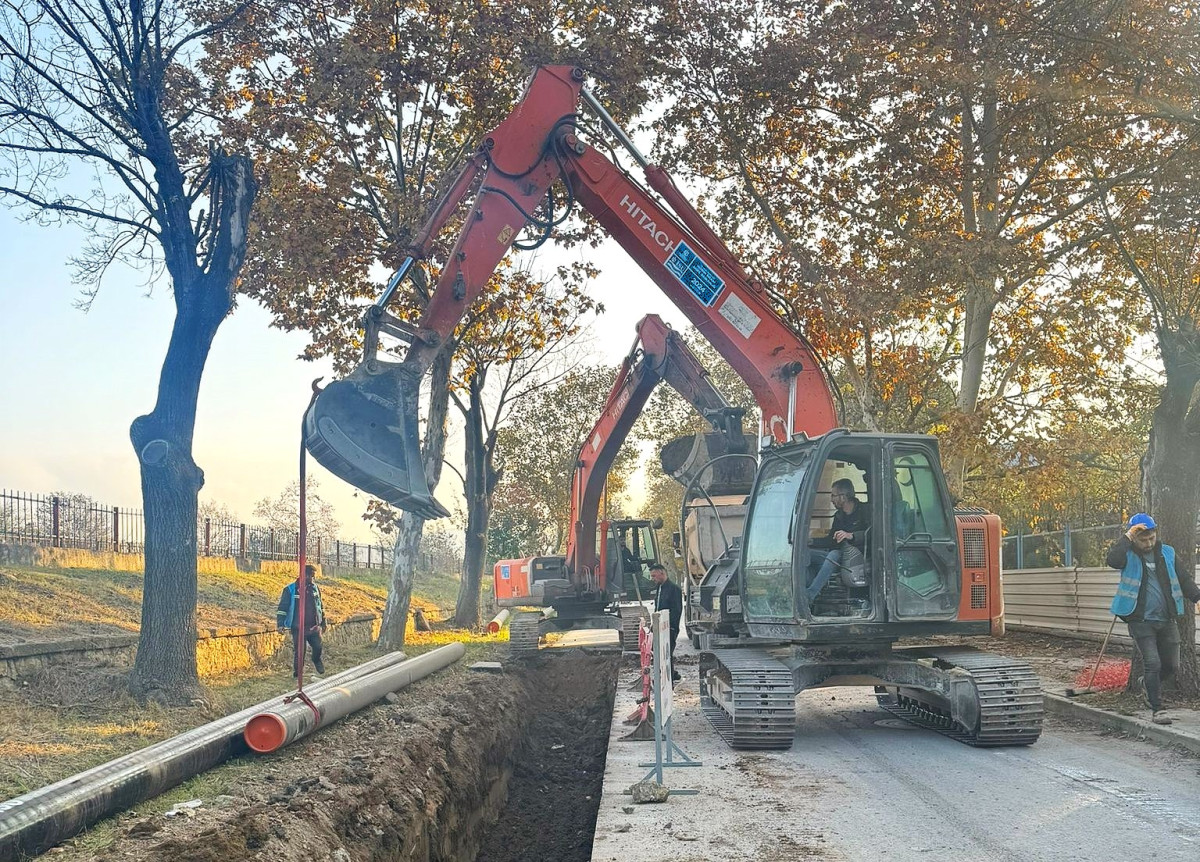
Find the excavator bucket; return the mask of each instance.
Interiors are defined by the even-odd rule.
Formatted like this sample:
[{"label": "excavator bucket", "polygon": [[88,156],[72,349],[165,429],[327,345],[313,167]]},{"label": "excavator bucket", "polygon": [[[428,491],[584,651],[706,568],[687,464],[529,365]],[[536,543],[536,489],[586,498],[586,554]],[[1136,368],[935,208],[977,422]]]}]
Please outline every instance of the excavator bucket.
[{"label": "excavator bucket", "polygon": [[753,484],[756,466],[752,458],[726,458],[713,464],[711,460],[726,455],[753,452],[757,439],[750,434],[743,435],[743,441],[731,441],[725,433],[707,432],[676,438],[665,445],[659,457],[664,471],[686,488],[693,480],[699,479],[695,488],[712,496],[748,494]]},{"label": "excavator bucket", "polygon": [[425,477],[420,454],[417,406],[419,382],[403,371],[400,365],[372,361],[359,366],[345,378],[331,383],[322,390],[306,415],[304,424],[307,448],[314,458],[329,471],[358,488],[403,510],[430,520],[450,514],[431,494]]}]

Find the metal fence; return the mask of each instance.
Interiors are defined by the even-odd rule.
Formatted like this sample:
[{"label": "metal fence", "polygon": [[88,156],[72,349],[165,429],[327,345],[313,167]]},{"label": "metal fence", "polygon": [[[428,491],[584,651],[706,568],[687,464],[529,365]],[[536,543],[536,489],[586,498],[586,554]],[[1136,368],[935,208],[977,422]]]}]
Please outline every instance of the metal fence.
[{"label": "metal fence", "polygon": [[[1016,533],[1004,537],[1002,541],[1002,563],[1005,570],[1052,568],[1059,567],[1104,567],[1106,554],[1110,546],[1125,530],[1124,526],[1116,524],[1076,528],[1067,523],[1062,530],[1031,533],[1023,533],[1019,527]],[[1200,544],[1197,548],[1197,559],[1200,559]]]},{"label": "metal fence", "polygon": [[1073,528],[1068,524],[1062,530],[1036,533],[1025,533],[1019,530],[1003,539],[1002,562],[1006,570],[1080,566],[1087,567],[1103,566],[1108,548],[1123,531],[1121,525],[1110,525]]},{"label": "metal fence", "polygon": [[[143,553],[145,530],[143,511],[101,504],[84,495],[76,494],[40,495],[0,489],[0,542],[123,553]],[[277,560],[298,560],[299,532],[242,523],[233,520],[202,518],[197,522],[197,554],[203,556]],[[354,568],[390,569],[392,563],[392,547],[309,534],[306,543],[306,558],[323,565]]]}]

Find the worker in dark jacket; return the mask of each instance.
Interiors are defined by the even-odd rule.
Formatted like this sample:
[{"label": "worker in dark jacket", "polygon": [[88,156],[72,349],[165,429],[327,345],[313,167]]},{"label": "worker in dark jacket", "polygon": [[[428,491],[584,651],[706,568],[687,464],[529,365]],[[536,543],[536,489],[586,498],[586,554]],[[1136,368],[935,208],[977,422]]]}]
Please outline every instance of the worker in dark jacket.
[{"label": "worker in dark jacket", "polygon": [[293,653],[293,677],[299,677],[298,649],[299,631],[304,630],[306,641],[311,651],[313,664],[318,674],[324,674],[322,633],[328,628],[319,589],[315,582],[315,566],[306,564],[304,580],[307,589],[304,606],[304,619],[300,621],[299,594],[296,581],[290,582],[282,591],[277,608],[277,628],[279,632],[290,630]]},{"label": "worker in dark jacket", "polygon": [[850,543],[865,554],[866,535],[871,523],[869,507],[861,503],[856,497],[853,483],[848,479],[837,479],[831,487],[831,500],[836,508],[828,537],[814,541],[811,546],[809,567],[810,573],[815,571],[815,576],[811,577],[807,590],[808,597],[811,602],[822,590],[834,572],[841,567],[844,543]]},{"label": "worker in dark jacket", "polygon": [[680,630],[683,609],[681,588],[670,580],[663,565],[656,563],[650,566],[650,575],[654,583],[658,585],[654,611],[668,610],[669,614],[671,661],[671,671],[673,681],[678,681],[682,678],[674,668],[673,655]]},{"label": "worker in dark jacket", "polygon": [[1159,542],[1156,523],[1149,514],[1139,513],[1131,518],[1126,533],[1111,546],[1106,559],[1107,565],[1121,571],[1119,585],[1111,605],[1112,613],[1125,621],[1143,657],[1145,687],[1154,723],[1169,724],[1173,721],[1162,712],[1161,683],[1175,674],[1179,664],[1180,635],[1175,619],[1185,613],[1185,597],[1191,604],[1200,600],[1200,592],[1191,573],[1176,570],[1174,548]]}]

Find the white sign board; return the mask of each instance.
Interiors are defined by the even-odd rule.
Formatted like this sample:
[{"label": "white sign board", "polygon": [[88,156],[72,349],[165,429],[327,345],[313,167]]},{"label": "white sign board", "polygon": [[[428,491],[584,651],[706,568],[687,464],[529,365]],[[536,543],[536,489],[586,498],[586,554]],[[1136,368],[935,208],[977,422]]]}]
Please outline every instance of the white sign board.
[{"label": "white sign board", "polygon": [[671,716],[673,708],[673,687],[671,661],[671,651],[669,611],[663,610],[652,614],[651,627],[653,642],[654,679],[657,692],[658,721],[665,723]]}]

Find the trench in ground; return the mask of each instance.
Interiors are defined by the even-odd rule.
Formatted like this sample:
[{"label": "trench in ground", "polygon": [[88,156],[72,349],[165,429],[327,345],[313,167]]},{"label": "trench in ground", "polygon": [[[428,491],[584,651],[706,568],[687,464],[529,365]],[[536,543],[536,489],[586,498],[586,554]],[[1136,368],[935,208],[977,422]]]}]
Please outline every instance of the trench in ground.
[{"label": "trench in ground", "polygon": [[498,820],[484,831],[475,862],[588,862],[601,794],[619,659],[614,656],[542,653],[525,668],[527,691],[528,721],[512,754],[505,801]]},{"label": "trench in ground", "polygon": [[381,862],[588,862],[601,792],[620,656],[558,649],[504,662],[503,674],[477,673],[458,665],[401,691],[395,700],[363,711],[265,758],[240,758],[222,769],[238,776],[224,806],[208,803],[191,818],[145,814],[122,818],[114,842],[96,855],[81,843],[65,849],[64,862],[98,859],[108,862],[147,862],[169,858],[176,862],[236,862],[240,860]]}]

